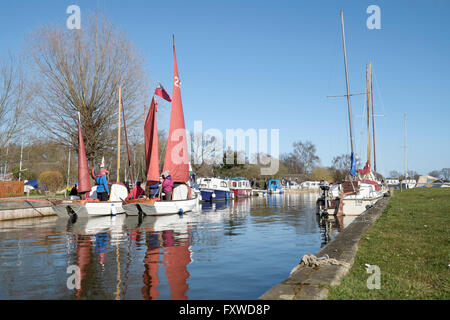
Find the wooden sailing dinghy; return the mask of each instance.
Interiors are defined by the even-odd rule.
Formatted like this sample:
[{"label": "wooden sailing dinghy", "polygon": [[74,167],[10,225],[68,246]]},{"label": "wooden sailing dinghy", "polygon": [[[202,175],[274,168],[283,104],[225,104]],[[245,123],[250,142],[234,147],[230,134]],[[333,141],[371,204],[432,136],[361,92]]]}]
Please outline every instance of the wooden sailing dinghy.
[{"label": "wooden sailing dinghy", "polygon": [[[181,98],[180,84],[174,44],[174,69],[172,107],[169,132],[163,171],[169,171],[174,183],[173,196],[172,200],[162,201],[159,198],[155,199],[135,199],[124,202],[123,207],[128,215],[163,215],[181,213],[194,210],[199,204],[199,199],[186,183],[189,181],[189,161],[184,116]],[[145,129],[146,162],[147,170],[147,185],[152,185],[159,182],[159,163],[158,140],[156,115],[157,109],[157,103],[155,97],[153,96],[149,112],[146,118]],[[170,98],[164,98],[170,102]]]},{"label": "wooden sailing dinghy", "polygon": [[84,195],[84,199],[76,198],[78,199],[67,199],[55,201],[52,201],[52,208],[59,217],[71,217],[75,216],[80,217],[96,216],[115,215],[126,212],[125,211],[122,206],[122,199],[125,199],[128,193],[127,189],[124,185],[118,184],[112,184],[110,192],[110,200],[101,202],[90,197],[95,191],[97,187],[91,188],[91,185],[86,154],[81,127],[81,120],[79,112],[78,115],[78,137],[79,141],[78,164],[78,193]]}]

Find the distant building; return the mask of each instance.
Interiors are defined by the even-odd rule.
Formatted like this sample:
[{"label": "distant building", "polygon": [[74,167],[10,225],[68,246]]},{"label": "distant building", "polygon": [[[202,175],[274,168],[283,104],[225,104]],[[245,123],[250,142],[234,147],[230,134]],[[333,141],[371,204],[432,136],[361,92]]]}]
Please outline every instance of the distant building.
[{"label": "distant building", "polygon": [[386,179],[386,184],[389,186],[398,186],[400,182],[399,183],[399,179],[389,178]]},{"label": "distant building", "polygon": [[12,181],[13,179],[13,175],[10,173],[6,173],[8,174],[0,174],[0,181]]}]

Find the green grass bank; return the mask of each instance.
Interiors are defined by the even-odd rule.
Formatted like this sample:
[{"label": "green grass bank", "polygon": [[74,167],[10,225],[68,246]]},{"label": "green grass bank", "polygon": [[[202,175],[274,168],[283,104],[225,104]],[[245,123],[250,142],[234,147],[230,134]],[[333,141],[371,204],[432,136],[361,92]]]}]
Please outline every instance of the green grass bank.
[{"label": "green grass bank", "polygon": [[[381,217],[367,231],[361,240],[354,264],[339,286],[330,288],[328,299],[450,299],[450,188],[432,188],[422,189],[396,190],[389,202]],[[381,281],[380,289],[368,289],[367,280],[372,274],[367,273],[365,264],[376,265],[380,268]]]}]

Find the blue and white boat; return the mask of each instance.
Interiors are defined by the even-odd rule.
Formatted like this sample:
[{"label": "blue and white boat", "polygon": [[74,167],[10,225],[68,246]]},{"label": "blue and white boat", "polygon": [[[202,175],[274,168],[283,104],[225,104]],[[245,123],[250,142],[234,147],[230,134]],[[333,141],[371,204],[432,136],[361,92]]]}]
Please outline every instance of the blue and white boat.
[{"label": "blue and white boat", "polygon": [[282,186],[280,180],[271,179],[273,180],[269,180],[267,186],[267,191],[272,194],[280,194],[284,192],[282,188]]},{"label": "blue and white boat", "polygon": [[228,186],[227,181],[217,178],[199,178],[198,183],[199,189],[201,193],[201,197],[202,201],[208,201],[225,200],[232,199],[233,193]]}]

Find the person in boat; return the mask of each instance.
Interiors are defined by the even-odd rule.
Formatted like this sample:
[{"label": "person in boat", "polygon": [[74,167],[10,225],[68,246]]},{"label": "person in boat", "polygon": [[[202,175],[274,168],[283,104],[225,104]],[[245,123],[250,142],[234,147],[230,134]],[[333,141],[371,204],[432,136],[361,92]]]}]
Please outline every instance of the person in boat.
[{"label": "person in boat", "polygon": [[189,186],[194,189],[198,189],[197,179],[196,178],[196,174],[194,173],[193,172],[190,176],[189,182]]},{"label": "person in boat", "polygon": [[158,197],[160,187],[161,183],[160,182],[156,182],[156,183],[151,185],[147,185],[147,193],[149,197],[150,198],[154,198]]},{"label": "person in boat", "polygon": [[69,194],[69,196],[79,196],[77,188],[78,184],[76,183],[71,190]]},{"label": "person in boat", "polygon": [[95,179],[97,188],[97,197],[99,201],[108,201],[110,192],[108,186],[107,180],[106,177],[106,173],[110,173],[104,168],[101,168],[99,175],[96,175]]},{"label": "person in boat", "polygon": [[144,189],[142,189],[140,180],[136,182],[136,187],[132,189],[128,196],[125,198],[125,202],[126,201],[130,199],[137,199],[142,196],[145,196],[145,192]]},{"label": "person in boat", "polygon": [[163,200],[170,200],[172,199],[173,181],[169,171],[166,171],[162,173],[163,182],[162,183],[162,191],[163,191],[165,195]]}]

